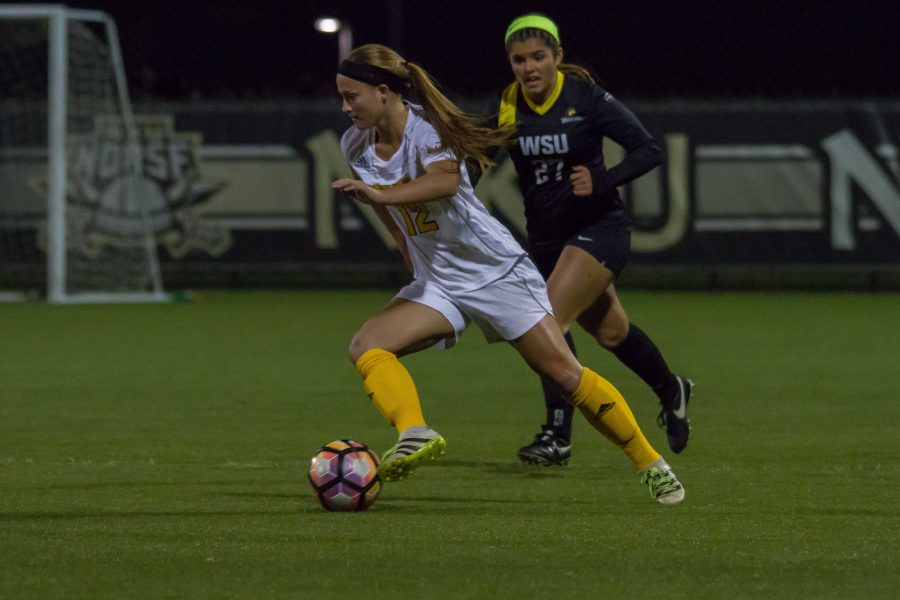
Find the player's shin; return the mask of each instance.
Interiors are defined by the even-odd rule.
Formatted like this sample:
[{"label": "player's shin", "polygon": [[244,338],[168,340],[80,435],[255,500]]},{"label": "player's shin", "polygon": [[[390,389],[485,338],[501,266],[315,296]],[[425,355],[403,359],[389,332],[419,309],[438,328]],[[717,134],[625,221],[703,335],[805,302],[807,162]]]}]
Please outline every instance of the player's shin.
[{"label": "player's shin", "polygon": [[589,369],[584,368],[579,385],[571,396],[572,402],[582,413],[592,426],[624,451],[631,461],[636,471],[642,471],[661,457],[647,441],[640,429],[627,402],[612,384]]},{"label": "player's shin", "polygon": [[399,433],[410,427],[425,425],[417,390],[410,374],[394,354],[382,349],[373,349],[365,352],[356,362],[356,368],[362,378],[367,393],[380,413]]}]

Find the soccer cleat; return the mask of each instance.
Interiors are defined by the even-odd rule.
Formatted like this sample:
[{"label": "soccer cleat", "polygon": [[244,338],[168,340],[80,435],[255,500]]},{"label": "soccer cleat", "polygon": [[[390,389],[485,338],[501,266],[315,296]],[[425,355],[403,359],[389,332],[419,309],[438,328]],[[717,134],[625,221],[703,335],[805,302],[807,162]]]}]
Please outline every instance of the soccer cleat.
[{"label": "soccer cleat", "polygon": [[668,443],[673,452],[680,453],[686,447],[691,430],[690,423],[686,415],[687,406],[692,396],[692,390],[694,386],[692,380],[676,376],[678,387],[678,394],[673,402],[674,406],[664,407],[659,414],[657,420],[658,427],[665,429],[667,433]]},{"label": "soccer cleat", "polygon": [[674,505],[680,503],[685,498],[685,492],[683,487],[677,479],[670,466],[666,465],[663,467],[650,467],[643,472],[641,479],[641,483],[648,485],[650,496],[659,503],[665,505]]},{"label": "soccer cleat", "polygon": [[427,427],[417,427],[405,430],[396,444],[384,453],[382,461],[378,469],[378,475],[384,481],[398,481],[408,478],[422,462],[436,460],[445,453],[446,441],[439,433]]},{"label": "soccer cleat", "polygon": [[552,428],[542,426],[542,432],[536,435],[532,443],[519,449],[518,454],[520,460],[525,463],[547,466],[557,465],[562,466],[566,465],[571,455],[571,443],[556,435]]}]

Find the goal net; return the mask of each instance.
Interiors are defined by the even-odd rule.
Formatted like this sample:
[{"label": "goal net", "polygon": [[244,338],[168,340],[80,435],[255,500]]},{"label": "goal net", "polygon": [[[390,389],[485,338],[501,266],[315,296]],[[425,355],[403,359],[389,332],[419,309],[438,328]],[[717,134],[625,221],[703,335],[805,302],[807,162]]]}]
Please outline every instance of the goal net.
[{"label": "goal net", "polygon": [[103,12],[71,9],[56,5],[0,5],[0,301],[37,296],[55,302],[165,301],[148,203],[156,200],[142,175],[142,163],[114,22]]}]

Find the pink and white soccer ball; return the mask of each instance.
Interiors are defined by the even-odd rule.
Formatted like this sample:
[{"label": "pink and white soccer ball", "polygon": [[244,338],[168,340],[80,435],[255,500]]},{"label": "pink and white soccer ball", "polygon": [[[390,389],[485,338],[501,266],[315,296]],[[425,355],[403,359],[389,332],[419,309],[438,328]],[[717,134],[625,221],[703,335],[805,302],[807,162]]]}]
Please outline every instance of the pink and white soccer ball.
[{"label": "pink and white soccer ball", "polygon": [[373,504],[381,489],[381,483],[377,471],[380,461],[378,455],[364,444],[353,440],[337,440],[322,446],[311,460],[308,472],[308,478],[314,494],[322,506],[329,511],[364,511]]}]

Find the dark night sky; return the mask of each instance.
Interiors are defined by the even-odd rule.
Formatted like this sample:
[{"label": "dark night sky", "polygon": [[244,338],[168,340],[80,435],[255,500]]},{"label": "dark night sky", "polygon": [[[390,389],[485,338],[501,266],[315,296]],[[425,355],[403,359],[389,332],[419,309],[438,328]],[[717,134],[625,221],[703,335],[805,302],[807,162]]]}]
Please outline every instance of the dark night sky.
[{"label": "dark night sky", "polygon": [[336,38],[313,31],[313,18],[327,14],[351,21],[355,43],[378,42],[396,45],[407,59],[419,62],[452,93],[474,95],[495,94],[511,77],[501,45],[507,22],[519,14],[539,9],[558,22],[568,61],[588,66],[605,86],[619,96],[650,99],[662,97],[707,98],[900,97],[900,4],[894,0],[759,0],[679,1],[647,0],[526,2],[499,0],[460,1],[404,0],[258,0],[98,0],[68,2],[69,6],[107,10],[117,21],[134,96],[262,97],[333,94],[333,78],[337,57]]}]

